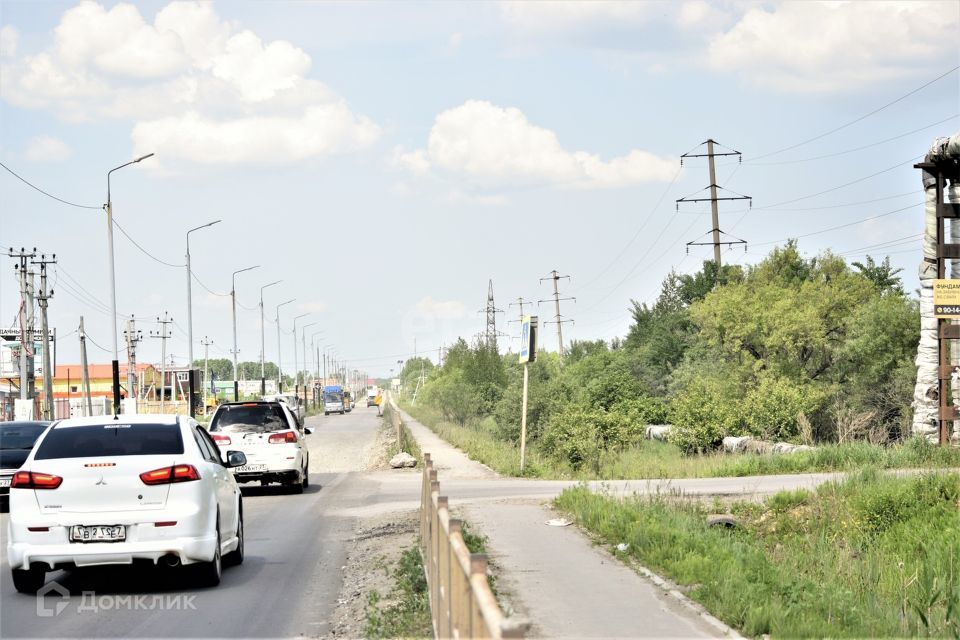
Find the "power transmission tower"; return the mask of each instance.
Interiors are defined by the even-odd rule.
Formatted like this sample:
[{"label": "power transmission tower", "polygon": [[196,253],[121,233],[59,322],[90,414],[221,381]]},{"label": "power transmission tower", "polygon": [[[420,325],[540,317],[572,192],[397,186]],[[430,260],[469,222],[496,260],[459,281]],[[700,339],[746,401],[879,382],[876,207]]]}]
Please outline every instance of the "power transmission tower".
[{"label": "power transmission tower", "polygon": [[128,395],[139,400],[138,377],[136,370],[136,351],[137,345],[142,339],[142,332],[135,329],[135,319],[132,315],[127,321],[127,328],[124,333],[127,344],[128,360],[127,383],[128,391]]},{"label": "power transmission tower", "polygon": [[151,330],[150,335],[151,338],[158,338],[162,340],[161,370],[161,378],[159,390],[160,392],[160,413],[164,413],[166,389],[166,340],[172,336],[166,326],[172,323],[173,319],[169,317],[168,311],[165,313],[162,321],[158,316],[156,322],[161,325],[161,329],[156,332]]},{"label": "power transmission tower", "polygon": [[80,322],[78,331],[80,343],[82,374],[82,384],[84,399],[83,403],[84,411],[84,415],[88,417],[93,415],[91,393],[86,344],[86,339],[83,316],[80,316]]},{"label": "power transmission tower", "polygon": [[496,326],[496,314],[504,312],[495,306],[492,280],[491,278],[488,285],[487,303],[485,308],[478,313],[486,313],[486,327],[482,337],[487,347],[497,352],[497,338],[506,335],[497,331]]},{"label": "power transmission tower", "polygon": [[[540,279],[540,281],[549,280],[553,280],[553,300],[555,303],[555,321],[545,321],[544,324],[556,324],[558,333],[558,342],[559,354],[562,358],[564,355],[564,346],[562,334],[562,323],[573,322],[573,319],[563,319],[560,310],[560,300],[571,300],[575,301],[576,297],[569,297],[561,298],[558,288],[558,280],[565,278],[569,280],[569,276],[560,276],[557,270],[552,270],[549,275]],[[545,300],[539,300],[538,303],[549,302],[549,299]]]},{"label": "power transmission tower", "polygon": [[[747,242],[724,232],[720,229],[718,205],[718,201],[748,200],[752,207],[752,197],[736,193],[719,186],[716,179],[715,157],[736,156],[741,162],[741,153],[731,149],[725,152],[714,153],[715,140],[709,139],[704,143],[707,147],[707,154],[686,153],[681,156],[681,167],[685,158],[708,157],[710,183],[708,187],[710,191],[710,198],[681,198],[676,201],[677,211],[681,202],[710,202],[712,218],[711,241],[707,242],[692,241],[687,243],[687,253],[690,246],[707,246],[712,245],[714,249],[714,261],[716,265],[718,276],[721,263],[720,250],[721,244],[729,247],[743,243],[745,251]],[[717,192],[718,188],[733,194],[732,196],[718,197]],[[733,239],[721,241],[721,234]]]},{"label": "power transmission tower", "polygon": [[[33,272],[29,271],[28,264],[36,255],[36,247],[29,252],[22,247],[17,253],[11,246],[8,251],[8,256],[19,259],[19,265],[14,266],[19,276],[21,295],[21,303],[19,315],[20,333],[19,366],[19,386],[21,402],[32,401],[34,393],[34,364],[33,341],[34,308],[33,295]],[[31,406],[29,419],[33,419],[34,414]]]},{"label": "power transmission tower", "polygon": [[43,352],[43,390],[44,394],[43,409],[44,420],[54,420],[53,392],[53,378],[54,374],[51,363],[48,318],[48,311],[49,299],[53,297],[53,290],[47,291],[47,264],[56,264],[56,257],[54,253],[49,260],[45,254],[41,254],[40,260],[31,260],[32,264],[40,266],[40,290],[37,296],[40,309]]}]

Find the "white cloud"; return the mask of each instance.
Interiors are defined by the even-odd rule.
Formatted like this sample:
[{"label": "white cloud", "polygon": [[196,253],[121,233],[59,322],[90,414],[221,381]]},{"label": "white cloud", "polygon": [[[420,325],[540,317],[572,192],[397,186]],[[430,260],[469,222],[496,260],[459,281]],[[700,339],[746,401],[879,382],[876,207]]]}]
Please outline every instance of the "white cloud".
[{"label": "white cloud", "polygon": [[525,0],[510,0],[499,3],[501,17],[507,24],[516,29],[528,32],[552,32],[582,29],[600,23],[644,23],[657,14],[668,3],[649,1],[596,0],[588,1],[548,0],[533,1]]},{"label": "white cloud", "polygon": [[262,163],[290,163],[313,157],[343,152],[367,146],[376,140],[380,129],[368,119],[355,116],[343,103],[308,107],[300,118],[257,116],[219,121],[206,118],[194,112],[139,123],[133,128],[134,155],[153,152],[169,165],[181,160],[213,164]]},{"label": "white cloud", "polygon": [[264,41],[256,34],[218,17],[211,2],[173,2],[158,11],[151,25],[134,5],[121,2],[108,9],[96,2],[86,0],[63,13],[50,46],[38,52],[5,59],[0,68],[0,96],[19,107],[50,110],[62,118],[73,121],[106,118],[131,120],[134,146],[158,153],[157,170],[167,161],[281,163],[352,151],[370,145],[379,137],[380,129],[369,119],[351,112],[345,101],[309,75],[312,60],[303,50],[284,40]]},{"label": "white cloud", "polygon": [[470,181],[483,187],[536,183],[585,188],[619,187],[643,182],[671,180],[679,166],[676,160],[657,156],[646,151],[634,150],[623,156],[605,162],[599,156],[583,151],[567,151],[561,145],[555,132],[531,123],[519,109],[500,107],[485,101],[471,100],[459,106],[441,113],[436,118],[425,149],[395,153],[395,162],[415,173],[422,174],[433,168]]},{"label": "white cloud", "polygon": [[709,62],[715,69],[737,72],[752,83],[791,92],[817,92],[854,90],[907,75],[939,63],[947,63],[956,57],[956,47],[946,43],[960,41],[960,20],[956,2],[914,2],[787,2],[772,8],[754,7],[748,10],[730,30],[714,38],[709,45]]},{"label": "white cloud", "polygon": [[448,47],[451,51],[455,51],[461,47],[463,40],[463,34],[460,32],[455,32],[450,35],[448,39]]},{"label": "white cloud", "polygon": [[12,25],[5,25],[0,30],[0,57],[10,57],[15,56],[19,40],[19,32]]},{"label": "white cloud", "polygon": [[35,162],[55,162],[64,161],[72,155],[73,151],[66,143],[56,137],[45,135],[41,135],[33,138],[29,140],[25,153],[26,158],[30,161]]},{"label": "white cloud", "polygon": [[427,295],[416,304],[416,310],[425,318],[439,320],[456,320],[464,317],[465,313],[465,305],[459,301],[438,301]]}]

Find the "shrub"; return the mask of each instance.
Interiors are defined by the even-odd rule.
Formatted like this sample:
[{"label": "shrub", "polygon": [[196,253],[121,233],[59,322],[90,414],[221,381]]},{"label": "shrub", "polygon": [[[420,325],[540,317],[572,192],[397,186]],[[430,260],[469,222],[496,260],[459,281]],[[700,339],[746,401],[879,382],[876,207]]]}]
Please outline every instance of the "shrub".
[{"label": "shrub", "polygon": [[688,452],[717,446],[726,434],[740,432],[743,422],[741,414],[740,397],[736,391],[717,379],[694,379],[684,389],[675,394],[671,400],[668,415],[673,426],[668,435],[668,440]]},{"label": "shrub", "polygon": [[804,414],[809,415],[818,409],[824,398],[823,394],[811,385],[801,385],[784,377],[767,374],[760,376],[758,383],[745,397],[743,410],[746,429],[750,435],[770,440],[785,440],[796,438],[799,433],[799,415]]},{"label": "shrub", "polygon": [[571,405],[551,416],[544,431],[542,442],[543,450],[569,463],[574,469],[578,469],[589,463],[595,471],[599,472],[601,457],[605,452],[623,447],[628,442],[628,424],[624,415],[601,410],[581,405]]}]

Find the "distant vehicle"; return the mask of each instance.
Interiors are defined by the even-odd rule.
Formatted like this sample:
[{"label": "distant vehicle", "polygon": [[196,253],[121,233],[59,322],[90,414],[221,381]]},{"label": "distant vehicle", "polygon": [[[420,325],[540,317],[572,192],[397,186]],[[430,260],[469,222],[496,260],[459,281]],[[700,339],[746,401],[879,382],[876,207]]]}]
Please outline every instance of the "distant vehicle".
[{"label": "distant vehicle", "polygon": [[352,395],[350,391],[345,390],[343,393],[343,402],[345,412],[350,412],[354,406]]},{"label": "distant vehicle", "polygon": [[20,470],[15,473],[11,487],[7,552],[16,590],[34,594],[44,583],[46,571],[80,566],[130,564],[141,559],[172,566],[189,565],[202,585],[219,585],[223,562],[239,564],[244,556],[243,510],[241,493],[228,468],[246,464],[243,452],[227,451],[225,463],[209,435],[195,420],[184,416],[143,414],[114,417],[88,417],[58,421],[45,431]]},{"label": "distant vehicle", "polygon": [[377,389],[372,387],[367,392],[367,396],[366,407],[377,406],[377,397],[378,393]]},{"label": "distant vehicle", "polygon": [[314,432],[309,427],[302,431],[287,405],[281,402],[261,402],[222,403],[212,418],[209,431],[213,440],[221,450],[231,449],[241,451],[245,454],[247,463],[234,469],[233,473],[237,482],[244,483],[258,481],[264,486],[272,482],[282,484],[294,493],[301,493],[309,484],[309,452],[303,436]]},{"label": "distant vehicle", "polygon": [[51,423],[46,421],[14,421],[0,423],[0,501],[0,505],[7,501],[10,487],[14,474],[25,462],[38,438]]},{"label": "distant vehicle", "polygon": [[323,387],[324,416],[333,413],[338,413],[343,415],[345,411],[344,404],[344,393],[341,385],[329,385]]}]

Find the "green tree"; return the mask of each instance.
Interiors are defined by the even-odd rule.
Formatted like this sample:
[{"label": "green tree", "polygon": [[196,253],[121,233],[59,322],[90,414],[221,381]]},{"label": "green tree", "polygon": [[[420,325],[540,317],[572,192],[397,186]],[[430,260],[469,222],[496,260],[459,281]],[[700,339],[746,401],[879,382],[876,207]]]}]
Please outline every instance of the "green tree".
[{"label": "green tree", "polygon": [[903,295],[902,281],[898,275],[903,270],[900,268],[892,269],[889,256],[886,256],[882,262],[878,264],[872,257],[867,255],[864,263],[854,261],[850,264],[859,271],[859,273],[872,282],[883,295],[887,295],[894,294]]}]

